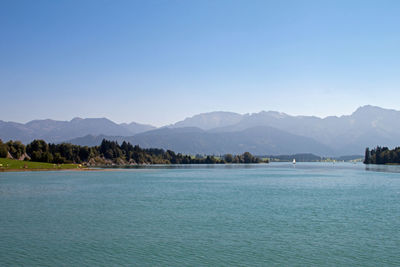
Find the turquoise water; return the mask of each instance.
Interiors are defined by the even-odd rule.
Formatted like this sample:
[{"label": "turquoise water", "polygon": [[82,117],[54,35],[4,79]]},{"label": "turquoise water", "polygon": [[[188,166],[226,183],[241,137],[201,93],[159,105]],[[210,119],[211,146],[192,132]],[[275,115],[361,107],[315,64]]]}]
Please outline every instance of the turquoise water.
[{"label": "turquoise water", "polygon": [[397,167],[383,167],[368,169],[362,164],[297,163],[296,167],[286,163],[272,163],[268,165],[196,167],[188,168],[157,168],[114,171],[74,172],[38,172],[0,173],[0,266],[133,266],[359,266],[400,266],[400,174]]}]

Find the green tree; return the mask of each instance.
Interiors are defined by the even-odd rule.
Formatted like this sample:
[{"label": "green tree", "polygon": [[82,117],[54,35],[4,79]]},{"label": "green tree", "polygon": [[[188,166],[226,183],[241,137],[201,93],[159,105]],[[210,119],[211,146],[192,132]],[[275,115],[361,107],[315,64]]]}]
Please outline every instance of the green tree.
[{"label": "green tree", "polygon": [[365,151],[364,165],[365,164],[370,164],[371,162],[370,163],[371,159],[371,156],[369,148],[367,147]]},{"label": "green tree", "polygon": [[63,157],[62,157],[60,153],[56,152],[54,155],[53,159],[53,163],[60,164],[66,163],[66,159]]},{"label": "green tree", "polygon": [[253,157],[251,153],[247,152],[246,151],[243,155],[243,159],[244,163],[252,163],[253,161]]},{"label": "green tree", "polygon": [[232,154],[227,154],[224,156],[224,160],[228,163],[232,163],[233,162],[233,158]]},{"label": "green tree", "polygon": [[47,143],[43,140],[34,140],[29,144],[27,145],[26,150],[27,154],[31,157],[32,161],[47,162],[49,156],[45,155],[43,155],[47,152],[49,152],[49,147]]},{"label": "green tree", "polygon": [[6,158],[8,153],[8,149],[6,144],[3,143],[1,139],[0,140],[0,158]]},{"label": "green tree", "polygon": [[10,139],[10,141],[6,143],[8,151],[14,159],[19,159],[24,154],[26,150],[25,145],[24,145],[19,141],[11,141]]}]

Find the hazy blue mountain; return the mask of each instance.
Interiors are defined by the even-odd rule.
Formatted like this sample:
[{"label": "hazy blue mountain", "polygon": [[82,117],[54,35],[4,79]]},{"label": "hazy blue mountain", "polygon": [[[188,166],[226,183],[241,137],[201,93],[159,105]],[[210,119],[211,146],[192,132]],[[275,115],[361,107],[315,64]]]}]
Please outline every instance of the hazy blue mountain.
[{"label": "hazy blue mountain", "polygon": [[103,138],[122,142],[123,140],[128,141],[135,145],[137,144],[144,148],[157,147],[157,148],[170,149],[177,152],[193,154],[218,154],[232,153],[236,154],[248,151],[254,154],[262,155],[273,154],[293,154],[299,152],[308,152],[320,155],[329,155],[333,152],[328,146],[321,144],[310,138],[295,135],[267,126],[255,127],[236,132],[208,132],[196,127],[176,128],[164,128],[146,132],[130,137],[100,136],[102,137],[88,136],[71,140],[68,142],[81,145],[98,145]]},{"label": "hazy blue mountain", "polygon": [[339,117],[333,116],[322,118],[311,116],[291,116],[284,113],[272,112],[262,112],[243,116],[242,120],[236,124],[212,129],[213,132],[234,132],[257,126],[269,126],[301,136],[309,137],[332,148],[335,155],[352,154],[360,154],[364,150],[366,146],[386,145],[391,147],[399,145],[400,135],[400,112],[372,106],[365,106],[357,109],[353,114]]},{"label": "hazy blue mountain", "polygon": [[84,119],[76,118],[70,121],[36,120],[25,124],[0,121],[0,138],[6,141],[10,139],[28,142],[36,138],[40,138],[50,142],[60,142],[68,140],[73,140],[88,145],[97,144],[102,140],[98,136],[112,137],[116,140],[130,140],[145,147],[158,147],[172,149],[180,152],[201,153],[239,153],[247,149],[249,152],[267,154],[275,153],[280,154],[313,153],[323,156],[358,155],[363,153],[366,146],[373,147],[377,145],[393,147],[400,145],[400,111],[392,110],[371,106],[362,106],[351,114],[339,117],[333,116],[322,118],[311,116],[292,116],[284,113],[271,111],[242,115],[230,112],[215,112],[200,114],[166,127],[154,130],[152,126],[133,123],[129,124],[117,124],[105,118],[91,119]]},{"label": "hazy blue mountain", "polygon": [[33,135],[33,131],[27,127],[23,124],[14,122],[8,122],[0,121],[0,137],[3,141],[14,140],[19,140],[23,142],[24,142],[31,139],[29,138]]},{"label": "hazy blue mountain", "polygon": [[128,124],[126,123],[121,123],[120,125],[131,132],[132,134],[136,134],[156,129],[157,128],[151,125],[145,124],[141,124],[134,122],[132,122]]},{"label": "hazy blue mountain", "polygon": [[87,119],[75,118],[61,127],[57,127],[45,133],[42,137],[43,139],[48,140],[52,142],[58,142],[64,140],[68,137],[72,138],[77,137],[84,135],[90,134],[97,135],[103,134],[108,135],[130,135],[129,131],[121,126],[105,118],[91,118]]},{"label": "hazy blue mountain", "polygon": [[173,128],[196,127],[204,130],[208,130],[210,129],[219,127],[223,127],[236,124],[240,122],[243,116],[237,113],[230,112],[226,112],[218,111],[219,112],[202,113],[178,122],[167,127]]},{"label": "hazy blue mountain", "polygon": [[49,142],[60,142],[71,139],[84,136],[89,134],[93,135],[124,136],[131,136],[139,132],[138,130],[150,127],[146,125],[142,127],[139,123],[134,131],[129,130],[135,128],[133,124],[125,125],[119,125],[106,118],[88,118],[84,119],[80,118],[75,118],[70,121],[60,121],[45,119],[47,120],[37,120],[31,121],[25,124],[10,122],[6,122],[0,121],[0,139],[5,141],[10,140],[19,140],[25,143],[27,143],[35,139],[43,139]]}]

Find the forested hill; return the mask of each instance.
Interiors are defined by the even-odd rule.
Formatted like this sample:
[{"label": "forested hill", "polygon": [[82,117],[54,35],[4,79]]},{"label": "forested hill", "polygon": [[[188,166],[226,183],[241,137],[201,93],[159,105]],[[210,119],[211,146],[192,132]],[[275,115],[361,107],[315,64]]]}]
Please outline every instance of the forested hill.
[{"label": "forested hill", "polygon": [[92,147],[75,145],[66,143],[58,144],[48,144],[42,140],[35,140],[26,146],[18,141],[10,141],[4,144],[0,139],[0,157],[7,157],[22,160],[29,160],[39,162],[44,162],[57,164],[70,163],[76,163],[91,166],[118,165],[155,164],[208,164],[241,163],[256,163],[267,162],[246,152],[241,155],[235,155],[227,154],[222,157],[206,156],[194,156],[177,153],[170,150],[156,149],[152,148],[144,149],[138,146],[134,146],[128,142],[124,142],[120,145],[115,141],[109,141],[104,139],[99,146]]},{"label": "forested hill", "polygon": [[397,147],[391,150],[387,147],[381,147],[379,146],[371,150],[368,148],[366,148],[364,162],[366,164],[400,164],[400,147]]}]

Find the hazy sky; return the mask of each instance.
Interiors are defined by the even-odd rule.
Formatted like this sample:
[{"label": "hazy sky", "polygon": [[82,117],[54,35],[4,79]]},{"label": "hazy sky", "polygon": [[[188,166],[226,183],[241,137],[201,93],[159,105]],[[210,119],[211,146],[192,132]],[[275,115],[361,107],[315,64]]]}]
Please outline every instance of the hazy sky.
[{"label": "hazy sky", "polygon": [[161,126],[198,113],[220,110],[249,113],[265,110],[276,110],[292,114],[315,115],[320,116],[349,114],[359,106],[369,104],[400,110],[400,1],[319,1],[253,1],[219,1],[176,1],[25,1],[0,1],[0,120],[25,122],[30,120],[47,118],[69,120],[75,117],[106,117],[118,122],[143,122]]}]

